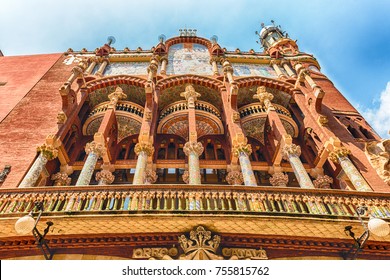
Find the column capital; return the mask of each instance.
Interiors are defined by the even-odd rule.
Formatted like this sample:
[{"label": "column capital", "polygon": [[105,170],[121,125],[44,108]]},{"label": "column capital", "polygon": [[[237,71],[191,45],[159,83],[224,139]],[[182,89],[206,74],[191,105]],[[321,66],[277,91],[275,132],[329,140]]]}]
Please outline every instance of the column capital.
[{"label": "column capital", "polygon": [[299,157],[301,154],[301,150],[300,146],[293,144],[289,145],[285,145],[282,149],[283,158],[287,160],[289,156],[290,155],[294,155]]},{"label": "column capital", "polygon": [[119,87],[116,87],[115,91],[109,94],[108,97],[110,99],[110,103],[116,105],[116,102],[117,104],[118,100],[125,99],[127,96],[123,91],[121,87],[117,86]]},{"label": "column capital", "polygon": [[192,152],[193,152],[198,156],[199,156],[203,153],[204,149],[204,148],[201,142],[197,142],[189,141],[190,142],[186,142],[183,148],[183,150],[187,157]]},{"label": "column capital", "polygon": [[147,142],[141,142],[137,143],[134,150],[137,155],[139,155],[142,151],[146,152],[147,156],[149,156],[153,155],[154,151],[154,148],[152,144]]},{"label": "column capital", "polygon": [[255,95],[253,95],[253,98],[258,99],[261,105],[265,105],[267,108],[272,105],[271,102],[273,100],[274,96],[273,94],[267,91],[265,86],[262,86],[258,87]]},{"label": "column capital", "polygon": [[241,184],[245,181],[244,180],[242,172],[238,171],[230,171],[226,177],[226,181],[231,185],[243,185]]},{"label": "column capital", "polygon": [[98,155],[96,156],[100,157],[104,154],[105,154],[107,150],[104,144],[96,142],[97,141],[93,141],[88,143],[87,143],[85,148],[85,152],[88,154],[92,153]]},{"label": "column capital", "polygon": [[164,55],[160,57],[160,62],[164,61],[168,62],[168,56],[166,55]]},{"label": "column capital", "polygon": [[185,171],[184,172],[182,176],[183,181],[187,184],[189,184],[189,171],[187,170]]},{"label": "column capital", "polygon": [[232,151],[234,156],[238,157],[240,153],[241,152],[245,153],[248,157],[252,152],[252,148],[250,144],[247,144],[247,140],[246,137],[244,142],[235,143],[233,146]]},{"label": "column capital", "polygon": [[334,183],[333,182],[333,178],[329,177],[331,176],[324,175],[322,176],[318,176],[313,182],[315,187],[317,188],[326,189],[330,189],[330,184]]},{"label": "column capital", "polygon": [[95,177],[97,181],[102,181],[106,184],[112,184],[113,180],[114,182],[115,176],[108,170],[102,170],[99,172],[97,172]]},{"label": "column capital", "polygon": [[55,181],[55,186],[69,186],[71,182],[71,178],[69,178],[67,173],[65,172],[58,172],[54,174],[52,174],[51,179]]},{"label": "column capital", "polygon": [[270,62],[270,65],[280,65],[281,64],[281,60],[276,59],[272,59]]},{"label": "column capital", "polygon": [[287,186],[288,182],[288,175],[282,172],[275,172],[272,177],[269,179],[270,183],[274,186],[283,186],[283,187]]},{"label": "column capital", "polygon": [[180,93],[180,96],[185,98],[187,100],[189,108],[191,105],[194,106],[196,101],[197,101],[197,98],[201,96],[200,93],[196,92],[192,84],[188,84],[186,87],[184,92]]},{"label": "column capital", "polygon": [[37,151],[41,153],[42,156],[48,160],[52,160],[56,158],[58,155],[58,149],[51,145],[45,143],[45,144],[42,145],[37,147]]},{"label": "column capital", "polygon": [[344,147],[337,147],[339,148],[335,148],[329,155],[329,159],[334,162],[336,163],[340,162],[337,160],[342,157],[347,157],[351,152],[350,150]]},{"label": "column capital", "polygon": [[217,63],[221,62],[221,58],[217,56],[211,56],[210,60],[209,61],[211,65],[213,63],[211,62],[216,62]]},{"label": "column capital", "polygon": [[144,175],[145,179],[144,177],[145,184],[151,184],[155,183],[158,177],[157,173],[155,171],[151,170],[146,170]]}]

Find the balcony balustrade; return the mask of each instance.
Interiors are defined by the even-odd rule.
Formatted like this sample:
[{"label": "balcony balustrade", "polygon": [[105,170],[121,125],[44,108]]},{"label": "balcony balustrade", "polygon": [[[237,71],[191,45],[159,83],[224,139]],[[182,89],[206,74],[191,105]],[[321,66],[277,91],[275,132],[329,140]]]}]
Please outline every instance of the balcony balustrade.
[{"label": "balcony balustrade", "polygon": [[[162,110],[160,115],[159,120],[161,120],[167,116],[175,112],[182,111],[186,111],[188,108],[186,101],[179,101],[174,103],[173,103],[166,107]],[[208,112],[214,115],[219,119],[221,119],[221,115],[218,109],[214,106],[209,103],[198,100],[195,105],[195,110],[204,111],[204,112]]]},{"label": "balcony balustrade", "polygon": [[[254,114],[260,115],[264,115],[264,118],[267,114],[267,109],[263,106],[257,103],[251,103],[240,108],[239,111],[240,117],[243,118],[249,116],[256,115]],[[282,106],[277,104],[273,104],[275,110],[278,114],[283,115],[289,118],[293,118],[292,117],[290,113],[286,108]]]},{"label": "balcony balustrade", "polygon": [[[116,105],[116,111],[122,111],[134,114],[142,118],[144,114],[144,108],[134,103],[126,101],[119,101]],[[95,107],[91,112],[88,117],[91,117],[100,113],[105,112],[108,108],[110,102],[104,102]]]},{"label": "balcony balustrade", "polygon": [[317,189],[312,190],[295,188],[224,186],[210,185],[201,187],[186,185],[156,185],[150,186],[124,185],[109,185],[111,186],[53,187],[22,189],[0,189],[0,217],[19,216],[32,210],[36,201],[44,201],[44,214],[49,215],[77,214],[82,215],[93,215],[97,213],[116,214],[131,213],[135,214],[160,213],[180,214],[184,213],[221,214],[260,215],[264,216],[271,215],[288,216],[317,217],[333,219],[338,218],[356,217],[356,207],[361,206],[366,206],[370,209],[371,215],[385,219],[390,219],[390,193],[364,193],[352,191]]}]

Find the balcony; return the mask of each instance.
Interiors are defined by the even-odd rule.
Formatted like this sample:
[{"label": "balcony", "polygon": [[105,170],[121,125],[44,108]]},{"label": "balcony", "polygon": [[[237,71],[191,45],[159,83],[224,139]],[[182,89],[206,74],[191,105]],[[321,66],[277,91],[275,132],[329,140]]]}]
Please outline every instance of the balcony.
[{"label": "balcony", "polygon": [[[243,129],[244,129],[246,135],[254,138],[264,144],[264,133],[265,125],[267,118],[267,109],[263,106],[258,103],[253,103],[246,105],[239,108],[239,112]],[[294,137],[298,137],[298,127],[291,115],[289,111],[284,107],[278,104],[272,104],[281,121],[287,133]]]},{"label": "balcony", "polygon": [[[166,107],[162,110],[159,119],[160,120],[175,112],[181,111],[185,111],[188,109],[187,102],[183,101],[180,101],[173,103]],[[221,120],[221,116],[218,109],[214,106],[209,103],[201,101],[197,101],[195,105],[195,110],[197,110],[207,112],[212,114]]]},{"label": "balcony", "polygon": [[22,189],[0,189],[0,217],[19,216],[32,210],[35,201],[44,201],[44,214],[58,216],[66,214],[77,215],[85,215],[108,214],[112,215],[131,214],[135,215],[164,214],[180,215],[185,214],[203,214],[244,215],[308,217],[321,217],[321,219],[341,219],[356,217],[356,207],[364,205],[370,208],[372,215],[386,219],[390,219],[390,193],[364,193],[355,191],[269,187],[224,186],[210,185],[195,186],[185,185],[148,185],[146,189],[144,185],[110,185],[112,186],[53,187]]},{"label": "balcony", "polygon": [[[144,108],[134,103],[126,101],[119,101],[116,105],[116,111],[121,111],[126,112],[137,115],[138,116],[142,118],[144,113]],[[107,110],[110,103],[111,102],[104,102],[95,107],[91,112],[88,117],[91,117],[99,114],[106,111]]]}]

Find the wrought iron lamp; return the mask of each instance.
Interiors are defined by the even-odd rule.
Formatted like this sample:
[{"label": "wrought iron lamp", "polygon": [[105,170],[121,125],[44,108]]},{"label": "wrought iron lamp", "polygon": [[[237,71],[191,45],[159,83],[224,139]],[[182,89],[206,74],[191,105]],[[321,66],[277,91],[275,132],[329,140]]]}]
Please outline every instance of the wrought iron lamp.
[{"label": "wrought iron lamp", "polygon": [[[356,211],[359,219],[362,225],[365,230],[359,237],[356,237],[354,232],[352,230],[353,226],[345,226],[344,232],[349,236],[353,238],[355,242],[353,247],[345,254],[343,255],[344,259],[352,259],[356,259],[358,253],[362,251],[365,244],[369,238],[370,232],[375,235],[381,237],[387,236],[389,234],[390,230],[389,226],[384,220],[377,218],[371,216],[368,222],[368,225],[365,224],[361,216],[365,214],[368,209],[367,207],[358,207]],[[349,256],[352,254],[351,258]]]},{"label": "wrought iron lamp", "polygon": [[32,233],[36,241],[38,246],[42,252],[46,260],[51,260],[53,256],[53,252],[51,251],[45,238],[46,234],[48,233],[50,228],[54,223],[50,221],[46,222],[47,226],[43,233],[44,234],[40,233],[36,226],[37,226],[43,212],[43,202],[35,202],[35,209],[39,212],[38,216],[36,220],[34,219],[33,214],[34,209],[27,215],[19,218],[15,224],[15,229],[18,234],[25,234]]}]

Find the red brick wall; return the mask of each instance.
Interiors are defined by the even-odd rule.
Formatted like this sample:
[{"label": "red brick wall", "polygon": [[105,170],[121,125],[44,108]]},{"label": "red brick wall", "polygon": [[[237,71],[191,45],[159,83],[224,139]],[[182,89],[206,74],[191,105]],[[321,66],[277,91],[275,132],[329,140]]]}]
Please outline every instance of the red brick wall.
[{"label": "red brick wall", "polygon": [[66,66],[63,62],[62,54],[51,54],[49,55],[42,55],[11,57],[0,57],[0,75],[1,79],[7,78],[7,83],[6,88],[1,89],[1,100],[9,99],[7,106],[4,102],[0,107],[0,112],[5,117],[0,124],[0,168],[2,169],[6,163],[12,166],[11,171],[1,188],[13,188],[17,186],[32,163],[36,155],[36,146],[43,144],[47,135],[57,133],[57,114],[61,108],[61,99],[58,89],[65,82],[69,76],[71,66]]}]

